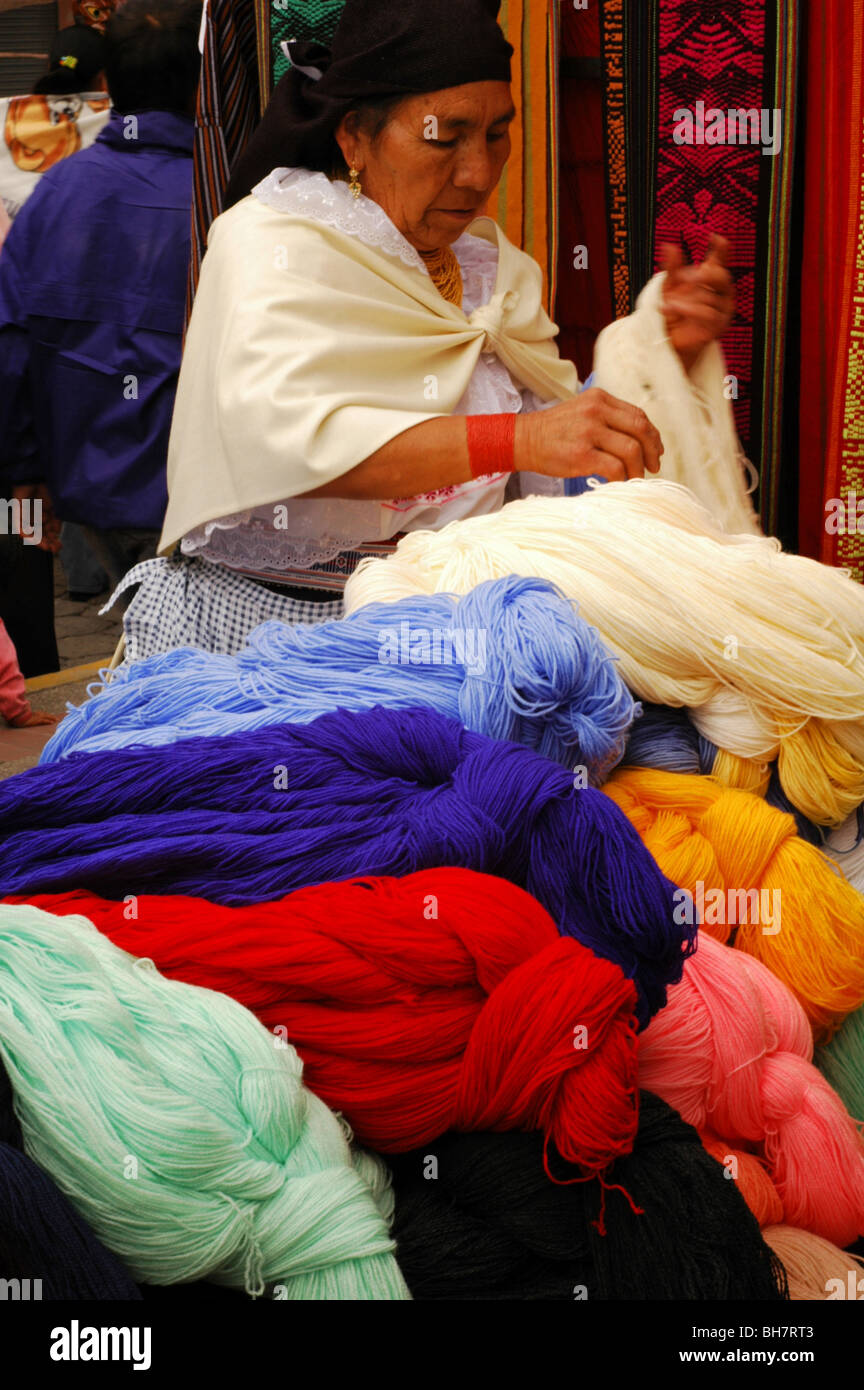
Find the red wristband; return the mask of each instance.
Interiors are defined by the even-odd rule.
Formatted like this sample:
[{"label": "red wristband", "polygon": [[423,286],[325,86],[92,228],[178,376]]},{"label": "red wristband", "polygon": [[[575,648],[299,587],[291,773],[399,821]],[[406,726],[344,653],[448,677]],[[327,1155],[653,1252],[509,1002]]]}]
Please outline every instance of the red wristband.
[{"label": "red wristband", "polygon": [[506,412],[501,414],[467,415],[467,438],[471,476],[477,478],[501,472],[512,472],[515,468],[515,443],[516,413]]}]

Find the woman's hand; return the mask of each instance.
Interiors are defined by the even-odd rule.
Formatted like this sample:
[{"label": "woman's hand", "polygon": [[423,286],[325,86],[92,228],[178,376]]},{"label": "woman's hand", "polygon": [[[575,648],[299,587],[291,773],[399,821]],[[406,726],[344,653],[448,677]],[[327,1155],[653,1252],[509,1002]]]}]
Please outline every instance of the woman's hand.
[{"label": "woman's hand", "polygon": [[27,728],[43,726],[55,726],[59,721],[59,716],[36,710],[31,710],[28,714],[12,721],[12,727],[19,728]]},{"label": "woman's hand", "polygon": [[624,480],[658,472],[663,448],[659,433],[642,410],[596,388],[589,388],[574,398],[550,409],[517,415],[515,459],[517,470],[558,477],[601,476],[609,480]]},{"label": "woman's hand", "polygon": [[724,334],[732,321],[735,309],[734,286],[726,264],[730,243],[722,236],[713,235],[705,262],[697,266],[686,266],[681,249],[671,244],[663,245],[662,264],[667,276],[663,288],[663,308],[669,340],[681,359],[686,371],[690,371],[706,346]]}]

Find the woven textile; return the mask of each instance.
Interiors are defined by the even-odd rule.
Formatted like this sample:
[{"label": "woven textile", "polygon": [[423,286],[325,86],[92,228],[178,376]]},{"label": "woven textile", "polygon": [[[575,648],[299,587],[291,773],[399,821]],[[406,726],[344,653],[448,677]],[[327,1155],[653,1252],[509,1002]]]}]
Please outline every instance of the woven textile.
[{"label": "woven textile", "polygon": [[344,0],[273,0],[270,9],[270,87],[274,86],[289,68],[290,64],[282,48],[282,43],[294,40],[318,41],[329,46],[344,5]]},{"label": "woven textile", "polygon": [[[814,329],[802,367],[802,384],[815,354],[827,358],[827,448],[808,463],[815,470],[824,459],[824,495],[818,516],[822,526],[820,559],[848,568],[857,579],[864,581],[864,244],[864,9],[859,5],[821,7],[810,23],[816,28],[808,102],[818,95],[821,131],[816,149],[807,149],[819,163],[811,191],[809,183],[805,245],[807,257],[804,282],[805,311],[812,310]],[[820,230],[829,215],[826,195],[836,219],[832,230]],[[845,505],[839,517],[830,499],[838,499]],[[834,254],[822,258],[827,237]]]},{"label": "woven textile", "polygon": [[[698,0],[641,0],[637,6],[621,0],[603,0],[601,16],[604,66],[610,270],[616,318],[629,313],[665,242],[678,243],[693,262],[703,259],[712,231],[726,236],[731,242],[730,268],[736,283],[738,314],[722,342],[732,386],[736,423],[745,451],[760,472],[762,524],[769,533],[775,531],[781,518],[780,471],[786,366],[787,294],[793,227],[791,206],[795,149],[800,0],[744,0],[740,7],[724,8]],[[779,133],[775,154],[763,154],[760,142],[700,143],[699,102],[703,111],[763,110]],[[694,112],[695,143],[675,143],[676,111]]]}]

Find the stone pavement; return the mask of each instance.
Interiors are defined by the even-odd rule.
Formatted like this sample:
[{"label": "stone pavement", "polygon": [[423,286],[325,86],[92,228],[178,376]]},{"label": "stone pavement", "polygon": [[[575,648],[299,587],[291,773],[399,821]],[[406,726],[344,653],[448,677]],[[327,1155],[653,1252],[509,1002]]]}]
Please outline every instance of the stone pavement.
[{"label": "stone pavement", "polygon": [[[121,618],[113,612],[101,618],[98,610],[107,601],[108,593],[81,602],[69,600],[65,580],[59,560],[55,560],[55,623],[61,666],[60,673],[28,682],[28,693],[33,709],[63,716],[68,702],[77,705],[84,701],[88,684],[96,679],[98,667],[109,665],[122,630]],[[36,764],[41,751],[53,732],[53,728],[11,729],[0,718],[0,780]],[[67,683],[61,684],[65,673],[69,673]]]},{"label": "stone pavement", "polygon": [[59,649],[61,670],[111,658],[122,630],[122,620],[115,610],[103,617],[99,617],[99,609],[108,601],[109,591],[82,602],[68,599],[65,578],[59,560],[55,559],[55,628]]}]

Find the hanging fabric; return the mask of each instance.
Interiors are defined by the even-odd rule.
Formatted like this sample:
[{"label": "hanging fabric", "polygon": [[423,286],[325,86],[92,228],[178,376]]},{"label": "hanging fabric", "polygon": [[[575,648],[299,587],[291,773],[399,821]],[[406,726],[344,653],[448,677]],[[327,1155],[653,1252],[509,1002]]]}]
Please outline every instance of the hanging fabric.
[{"label": "hanging fabric", "polygon": [[812,5],[808,11],[806,105],[809,114],[805,152],[805,203],[801,277],[801,316],[807,330],[802,337],[800,408],[801,484],[799,500],[802,552],[849,569],[855,578],[864,581],[864,505],[859,519],[859,498],[864,502],[864,349],[862,330],[864,294],[864,12],[860,5]]},{"label": "hanging fabric", "polygon": [[[737,317],[723,341],[736,424],[745,452],[761,476],[759,500],[764,530],[794,542],[794,510],[783,505],[781,465],[784,425],[795,400],[784,391],[790,318],[787,299],[795,232],[792,201],[797,132],[798,51],[802,0],[750,0],[732,15],[700,0],[645,0],[638,5],[602,0],[601,29],[604,72],[608,231],[611,287],[616,318],[629,314],[652,269],[660,269],[662,243],[677,243],[691,261],[703,260],[712,231],[725,235],[731,242],[730,266],[737,288]],[[713,109],[721,114],[755,112],[770,137],[750,143],[754,128],[748,119],[746,144],[741,129],[711,128]],[[693,139],[684,139],[680,112],[692,112]]]}]

